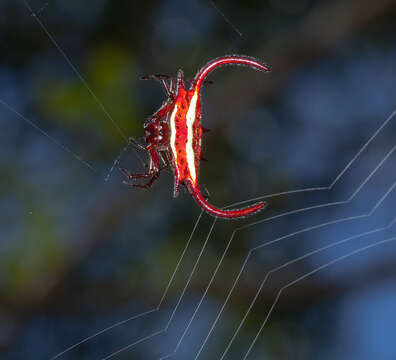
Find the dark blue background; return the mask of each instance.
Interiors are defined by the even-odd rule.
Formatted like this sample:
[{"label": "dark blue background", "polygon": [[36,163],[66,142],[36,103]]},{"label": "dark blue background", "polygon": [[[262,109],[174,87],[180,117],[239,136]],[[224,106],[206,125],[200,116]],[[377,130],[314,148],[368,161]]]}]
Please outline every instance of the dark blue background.
[{"label": "dark blue background", "polygon": [[[199,359],[220,359],[247,310],[248,315],[223,359],[243,359],[264,320],[265,325],[246,359],[395,359],[396,287],[396,241],[383,243],[342,260],[342,256],[394,237],[395,200],[396,116],[388,118],[396,108],[396,51],[395,2],[390,0],[364,1],[227,1],[193,0],[133,1],[1,0],[0,5],[0,349],[3,359],[47,359],[114,324],[122,323],[91,338],[57,358],[66,359],[154,359],[171,354],[174,359],[195,359],[202,346]],[[211,58],[234,53],[257,57],[272,66],[270,75],[239,67],[226,67],[209,76],[214,83],[203,90],[203,125],[213,130],[203,139],[203,156],[209,160],[200,166],[200,184],[210,192],[213,205],[221,206],[265,196],[270,206],[260,214],[237,222],[216,221],[203,214],[186,192],[173,200],[173,177],[166,171],[149,192],[122,186],[123,176],[116,170],[104,181],[129,136],[143,137],[143,122],[165,99],[158,83],[138,81],[140,76],[153,73],[175,74],[180,67],[190,79]],[[122,153],[121,163],[133,172],[142,171],[142,163],[130,147]],[[255,298],[266,274],[268,278]]]}]

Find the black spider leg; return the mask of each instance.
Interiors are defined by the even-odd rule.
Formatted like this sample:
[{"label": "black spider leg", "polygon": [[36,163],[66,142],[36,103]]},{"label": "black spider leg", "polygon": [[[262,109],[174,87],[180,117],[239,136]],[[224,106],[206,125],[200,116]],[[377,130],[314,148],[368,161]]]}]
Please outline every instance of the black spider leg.
[{"label": "black spider leg", "polygon": [[[160,74],[157,74],[153,75],[149,75],[140,77],[140,80],[155,80],[161,82],[165,90],[167,96],[173,99],[176,91],[176,83],[175,78],[168,75]],[[188,88],[189,87],[190,87],[194,81],[194,79],[187,79],[185,80],[184,80]],[[209,80],[204,80],[203,84],[213,84],[213,81]]]},{"label": "black spider leg", "polygon": [[[164,165],[155,171],[147,173],[137,174],[132,174],[126,169],[122,167],[117,160],[116,165],[122,173],[123,172],[128,179],[132,180],[146,178],[151,178],[146,184],[136,184],[131,182],[123,181],[123,184],[130,186],[141,188],[148,190],[159,176],[161,171],[169,167],[170,163],[169,159],[163,151],[159,151],[158,154],[159,157],[162,161]],[[143,147],[143,149],[148,150]]]},{"label": "black spider leg", "polygon": [[145,147],[138,142],[135,138],[131,137],[130,136],[129,141],[130,143],[138,149],[142,150],[147,151],[146,147]]},{"label": "black spider leg", "polygon": [[159,151],[159,156],[162,161],[164,165],[161,169],[161,170],[166,168],[170,166],[170,162],[168,153],[169,152],[161,150],[163,151]]},{"label": "black spider leg", "polygon": [[[123,184],[130,186],[131,186],[148,190],[159,176],[160,175],[160,171],[153,173],[150,180],[145,184],[135,184],[130,182],[124,181],[123,180]],[[146,177],[145,175],[151,175],[149,174],[140,174],[145,176]]]},{"label": "black spider leg", "polygon": [[131,174],[128,170],[122,167],[118,161],[117,160],[116,165],[120,171],[122,171],[128,179],[133,180],[146,178],[144,179],[150,178],[150,180],[145,184],[136,184],[131,182],[125,181],[123,181],[123,184],[130,186],[146,189],[149,189],[152,185],[155,180],[159,177],[160,171],[160,170],[150,173],[135,174]]},{"label": "black spider leg", "polygon": [[153,176],[153,173],[147,173],[135,174],[131,174],[126,168],[122,167],[119,161],[117,159],[115,165],[117,166],[119,170],[123,172],[128,179],[132,179],[147,178]]},{"label": "black spider leg", "polygon": [[[139,143],[134,137],[130,137],[128,140],[129,144],[133,145],[136,149],[146,151],[147,153],[147,151],[146,147]],[[148,163],[142,160],[142,163],[145,168],[149,167],[148,166]],[[117,161],[119,160],[115,161],[115,165],[120,169],[119,162]]]},{"label": "black spider leg", "polygon": [[167,96],[172,99],[174,98],[173,86],[172,82],[173,82],[171,77],[167,75],[161,74],[156,74],[154,75],[149,75],[140,77],[140,80],[155,80],[161,82]]},{"label": "black spider leg", "polygon": [[160,151],[159,153],[160,157],[163,162],[164,166],[160,169],[163,170],[163,169],[168,171],[166,172],[172,173],[171,168],[172,168],[171,163],[170,156],[168,151]]},{"label": "black spider leg", "polygon": [[136,187],[148,190],[152,185],[156,179],[160,176],[160,172],[165,169],[170,165],[168,164],[167,164],[162,167],[157,171],[152,173],[136,174],[130,174],[129,171],[117,164],[118,168],[130,179],[149,178],[151,179],[145,184],[136,184],[131,182],[125,181],[123,181],[123,184],[130,186]]},{"label": "black spider leg", "polygon": [[[122,167],[118,159],[117,161],[116,159],[115,164],[119,170],[123,172],[128,179],[131,179],[146,178],[150,177],[154,174],[150,173],[136,174],[131,174],[126,168]],[[142,150],[146,152],[148,152],[147,148],[138,142],[135,138],[131,137],[129,139],[129,143],[136,147],[137,149]],[[145,166],[146,168],[147,166],[147,162]]]}]

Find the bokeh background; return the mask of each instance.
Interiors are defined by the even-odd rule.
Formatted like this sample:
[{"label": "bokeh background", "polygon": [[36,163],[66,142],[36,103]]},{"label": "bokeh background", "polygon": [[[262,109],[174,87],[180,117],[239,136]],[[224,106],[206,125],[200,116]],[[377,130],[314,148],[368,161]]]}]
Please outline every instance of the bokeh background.
[{"label": "bokeh background", "polygon": [[[396,1],[387,0],[332,1],[246,0],[79,1],[75,0],[0,0],[0,358],[4,359],[99,359],[197,359],[266,359],[396,359],[396,239],[341,260],[343,256],[396,236],[394,203],[396,118],[388,118],[396,108]],[[211,203],[222,206],[267,195],[269,207],[259,215],[235,222],[217,221],[203,214],[186,192],[174,200],[172,172],[165,172],[148,193],[122,185],[123,175],[110,169],[131,136],[143,137],[142,123],[166,99],[158,83],[138,81],[140,76],[155,73],[174,75],[179,67],[190,79],[209,59],[232,53],[251,55],[268,63],[273,70],[269,75],[238,67],[227,67],[214,72],[203,92],[203,125],[212,130],[203,140],[203,155],[210,161],[200,164],[200,186],[209,190]],[[131,171],[142,171],[145,155],[128,148],[121,155],[120,162]]]}]

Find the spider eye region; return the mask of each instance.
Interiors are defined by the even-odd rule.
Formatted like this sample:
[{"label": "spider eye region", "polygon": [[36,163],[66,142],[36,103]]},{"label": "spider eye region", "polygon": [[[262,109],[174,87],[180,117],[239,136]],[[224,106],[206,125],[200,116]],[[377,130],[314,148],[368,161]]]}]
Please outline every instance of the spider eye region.
[{"label": "spider eye region", "polygon": [[168,140],[168,126],[165,121],[162,123],[155,122],[148,124],[145,128],[145,139],[148,144],[156,145],[160,145]]}]

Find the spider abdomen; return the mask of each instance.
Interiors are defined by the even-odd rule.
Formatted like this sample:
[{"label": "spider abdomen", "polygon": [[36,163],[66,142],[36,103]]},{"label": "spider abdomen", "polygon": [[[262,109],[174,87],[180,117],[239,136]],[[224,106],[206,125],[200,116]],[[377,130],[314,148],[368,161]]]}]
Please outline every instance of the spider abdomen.
[{"label": "spider abdomen", "polygon": [[170,145],[175,172],[175,184],[176,190],[181,182],[187,182],[195,185],[197,181],[201,148],[201,143],[202,129],[200,123],[200,109],[199,92],[195,90],[186,90],[182,86],[179,91],[169,118],[170,138]]}]

